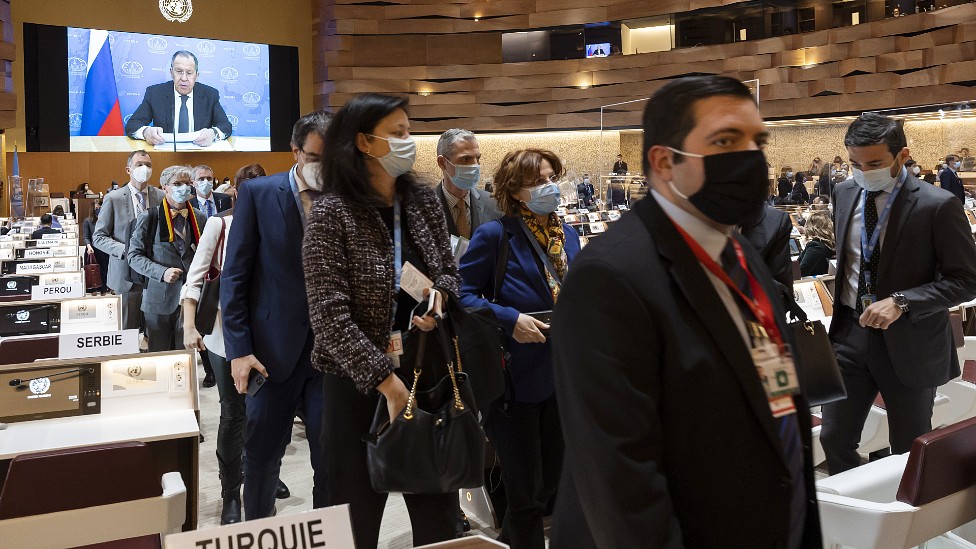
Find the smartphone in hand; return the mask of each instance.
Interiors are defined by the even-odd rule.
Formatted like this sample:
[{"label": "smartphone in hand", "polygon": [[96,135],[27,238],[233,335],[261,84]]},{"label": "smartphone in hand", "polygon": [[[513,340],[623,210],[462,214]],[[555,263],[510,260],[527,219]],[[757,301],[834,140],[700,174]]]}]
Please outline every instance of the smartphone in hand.
[{"label": "smartphone in hand", "polygon": [[250,373],[247,389],[247,395],[254,397],[260,389],[264,386],[268,379],[255,369],[252,369]]}]

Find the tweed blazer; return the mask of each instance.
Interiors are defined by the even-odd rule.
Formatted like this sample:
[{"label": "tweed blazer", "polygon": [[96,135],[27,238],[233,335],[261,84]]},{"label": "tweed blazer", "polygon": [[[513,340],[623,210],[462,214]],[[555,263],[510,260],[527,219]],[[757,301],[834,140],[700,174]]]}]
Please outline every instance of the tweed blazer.
[{"label": "tweed blazer", "polygon": [[[396,298],[394,252],[389,230],[376,209],[355,207],[333,192],[318,198],[311,210],[303,244],[303,263],[309,303],[311,325],[316,338],[311,362],[316,369],[351,379],[362,393],[369,393],[394,370],[393,362],[384,354],[389,342]],[[399,192],[409,235],[428,268],[427,276],[437,285],[457,293],[460,286],[458,270],[454,262],[444,213],[432,187],[419,187]]]}]

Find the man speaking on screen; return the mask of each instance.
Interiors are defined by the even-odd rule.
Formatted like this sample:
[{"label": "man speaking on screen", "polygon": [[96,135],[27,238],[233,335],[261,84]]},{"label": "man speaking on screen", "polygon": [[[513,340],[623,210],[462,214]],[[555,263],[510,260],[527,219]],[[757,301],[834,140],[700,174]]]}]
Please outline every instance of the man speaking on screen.
[{"label": "man speaking on screen", "polygon": [[223,140],[230,136],[232,127],[220,103],[218,89],[196,82],[199,72],[198,60],[192,52],[178,51],[173,54],[170,66],[172,81],[153,85],[147,87],[143,100],[125,125],[125,134],[133,138],[144,140],[150,144],[157,145],[164,143],[164,133],[173,133],[175,125],[176,132],[182,134],[199,132],[192,142],[203,147],[210,146],[213,142]]}]

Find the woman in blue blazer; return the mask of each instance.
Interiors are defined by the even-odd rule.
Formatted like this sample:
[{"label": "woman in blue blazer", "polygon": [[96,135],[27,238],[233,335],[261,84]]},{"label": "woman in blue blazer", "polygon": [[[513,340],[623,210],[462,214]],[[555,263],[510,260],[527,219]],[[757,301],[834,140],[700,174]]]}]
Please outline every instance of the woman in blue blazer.
[{"label": "woman in blue blazer", "polygon": [[[571,227],[561,222],[555,211],[559,204],[558,179],[565,175],[562,163],[554,153],[536,148],[510,152],[504,157],[494,178],[493,196],[505,216],[498,221],[484,224],[477,229],[460,264],[462,302],[465,307],[490,306],[507,335],[507,348],[512,356],[507,365],[513,389],[486,410],[486,430],[502,462],[502,477],[506,487],[507,507],[500,538],[514,549],[544,548],[543,520],[555,491],[562,461],[563,445],[554,390],[554,378],[548,330],[548,314],[530,315],[551,312],[570,264],[580,249],[579,237]],[[505,265],[500,285],[494,282],[500,256]]]}]

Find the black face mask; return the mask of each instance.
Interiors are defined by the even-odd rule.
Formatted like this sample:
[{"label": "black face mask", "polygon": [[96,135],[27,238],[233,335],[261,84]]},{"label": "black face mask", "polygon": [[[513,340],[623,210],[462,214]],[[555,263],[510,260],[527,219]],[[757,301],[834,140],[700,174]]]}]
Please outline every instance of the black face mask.
[{"label": "black face mask", "polygon": [[764,153],[760,150],[748,150],[703,156],[670,148],[673,152],[687,156],[700,157],[704,159],[705,180],[702,189],[690,196],[685,196],[670,183],[673,191],[687,200],[706,216],[716,222],[725,225],[739,225],[755,217],[762,208],[767,197],[768,185],[767,181],[768,169]]}]

